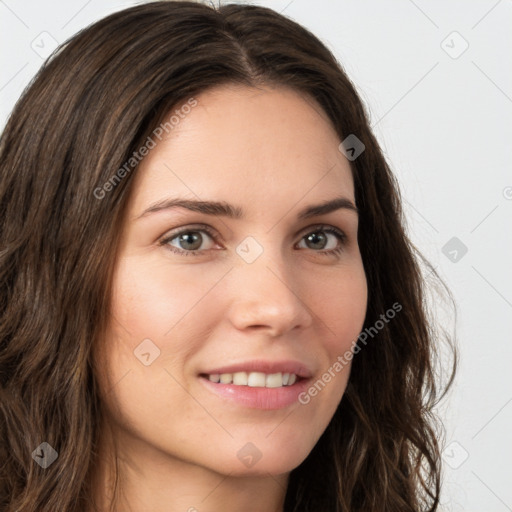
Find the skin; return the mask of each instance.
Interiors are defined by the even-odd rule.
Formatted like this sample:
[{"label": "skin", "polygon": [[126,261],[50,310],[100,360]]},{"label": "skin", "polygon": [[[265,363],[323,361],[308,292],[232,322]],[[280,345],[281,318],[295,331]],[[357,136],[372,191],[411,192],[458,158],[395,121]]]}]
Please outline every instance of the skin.
[{"label": "skin", "polygon": [[[95,474],[96,500],[105,511],[108,502],[113,441],[118,445],[122,492],[119,510],[186,511],[282,511],[289,473],[306,458],[332,418],[346,387],[351,365],[345,367],[306,405],[296,404],[277,410],[250,409],[220,398],[204,387],[197,374],[203,370],[252,359],[280,360],[291,359],[307,362],[315,381],[352,345],[363,325],[367,302],[367,284],[357,241],[358,213],[346,208],[301,221],[296,214],[307,206],[342,196],[355,203],[350,164],[338,149],[340,140],[320,106],[312,99],[287,88],[250,88],[229,84],[196,96],[198,103],[144,159],[138,168],[126,218],[114,277],[112,321],[101,347],[96,352],[101,398],[106,417],[102,434],[100,463]],[[224,201],[244,209],[244,219],[234,219],[175,208],[140,216],[152,204],[170,197]],[[191,251],[177,236],[165,246],[158,242],[185,227],[196,233],[198,222],[212,227],[214,238],[199,230],[203,241],[195,256],[174,254],[168,247]],[[235,250],[247,236],[252,236],[264,251],[249,265]],[[147,367],[133,353],[145,338],[156,344],[161,354]],[[262,459],[248,468],[236,454],[249,441],[259,450]],[[321,242],[308,242],[306,235],[319,232],[326,237],[324,251],[343,246],[340,254],[320,254]],[[345,243],[317,228],[318,224],[335,227],[346,233]]]}]

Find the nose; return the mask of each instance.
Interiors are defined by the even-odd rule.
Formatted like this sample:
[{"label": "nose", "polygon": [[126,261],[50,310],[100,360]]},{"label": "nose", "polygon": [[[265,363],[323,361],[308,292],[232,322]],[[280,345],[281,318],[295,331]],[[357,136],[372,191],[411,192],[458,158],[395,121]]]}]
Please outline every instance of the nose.
[{"label": "nose", "polygon": [[305,289],[298,286],[299,280],[293,278],[290,265],[283,261],[263,255],[249,265],[242,260],[231,273],[231,304],[228,315],[231,322],[238,330],[265,330],[268,336],[275,338],[281,336],[294,329],[307,329],[313,321],[313,315],[305,295]]}]

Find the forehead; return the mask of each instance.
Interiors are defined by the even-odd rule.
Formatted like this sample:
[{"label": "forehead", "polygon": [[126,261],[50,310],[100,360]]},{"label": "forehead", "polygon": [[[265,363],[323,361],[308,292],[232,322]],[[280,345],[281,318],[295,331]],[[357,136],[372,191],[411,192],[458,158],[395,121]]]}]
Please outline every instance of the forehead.
[{"label": "forehead", "polygon": [[195,96],[195,107],[182,108],[187,102],[179,104],[164,118],[164,122],[173,116],[173,125],[163,132],[160,140],[154,137],[155,145],[141,163],[136,175],[135,206],[139,208],[160,193],[196,198],[221,199],[232,202],[234,196],[239,196],[239,203],[257,201],[260,207],[270,206],[268,198],[288,198],[289,203],[296,202],[307,195],[310,200],[330,198],[338,192],[353,199],[353,184],[350,164],[338,149],[340,140],[326,114],[314,99],[289,88],[253,88],[234,85],[224,85]]}]

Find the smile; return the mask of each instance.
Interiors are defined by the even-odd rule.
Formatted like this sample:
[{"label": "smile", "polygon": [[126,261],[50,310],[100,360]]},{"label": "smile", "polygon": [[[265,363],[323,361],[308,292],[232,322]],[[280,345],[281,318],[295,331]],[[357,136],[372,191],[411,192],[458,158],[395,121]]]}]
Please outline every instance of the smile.
[{"label": "smile", "polygon": [[292,360],[280,361],[249,360],[244,362],[234,363],[227,366],[205,369],[197,375],[203,386],[225,405],[252,409],[275,410],[298,404],[298,397],[308,386],[313,376],[311,369],[304,363]]},{"label": "smile", "polygon": [[297,381],[297,375],[293,373],[287,373],[277,372],[279,373],[266,374],[262,372],[248,372],[242,371],[234,373],[210,374],[206,376],[210,382],[225,384],[232,384],[236,386],[262,387],[271,388],[276,388],[286,386],[291,386]]}]

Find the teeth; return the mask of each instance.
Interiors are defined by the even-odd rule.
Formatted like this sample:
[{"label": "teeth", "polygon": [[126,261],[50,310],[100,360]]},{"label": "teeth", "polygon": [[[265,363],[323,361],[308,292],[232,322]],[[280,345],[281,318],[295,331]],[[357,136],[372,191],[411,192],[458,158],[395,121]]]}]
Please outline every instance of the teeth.
[{"label": "teeth", "polygon": [[266,380],[266,384],[265,382],[266,387],[271,388],[281,387],[283,385],[282,378],[282,373],[277,373],[275,374],[271,374],[267,375]]},{"label": "teeth", "polygon": [[276,388],[284,386],[291,386],[296,382],[297,378],[296,374],[282,373],[267,374],[260,372],[234,372],[236,373],[213,374],[208,375],[208,379],[212,382],[216,383],[240,385],[240,386],[259,387]]},{"label": "teeth", "polygon": [[247,381],[247,385],[251,387],[265,387],[266,382],[265,375],[264,373],[256,372],[252,372],[248,374]]},{"label": "teeth", "polygon": [[238,385],[247,385],[248,383],[248,376],[246,372],[237,372],[233,374],[233,384]]},{"label": "teeth", "polygon": [[220,377],[220,382],[224,384],[228,384],[232,383],[233,378],[233,374],[229,373],[225,373],[227,374],[221,374]]}]

